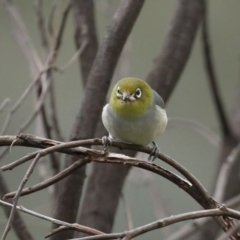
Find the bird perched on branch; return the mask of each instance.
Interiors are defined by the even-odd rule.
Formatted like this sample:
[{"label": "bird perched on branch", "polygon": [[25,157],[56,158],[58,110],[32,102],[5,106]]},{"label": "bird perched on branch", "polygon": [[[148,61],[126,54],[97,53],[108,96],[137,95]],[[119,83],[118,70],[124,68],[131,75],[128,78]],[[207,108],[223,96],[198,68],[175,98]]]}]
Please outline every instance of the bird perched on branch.
[{"label": "bird perched on branch", "polygon": [[102,120],[105,127],[109,134],[109,139],[103,138],[103,142],[106,148],[107,141],[113,139],[128,143],[146,146],[152,143],[154,147],[152,152],[149,157],[148,161],[154,161],[159,151],[158,147],[154,141],[165,129],[168,121],[165,109],[164,108],[164,103],[160,95],[153,90],[145,81],[137,78],[125,78],[118,81],[112,91],[109,103],[104,106],[102,113]]}]

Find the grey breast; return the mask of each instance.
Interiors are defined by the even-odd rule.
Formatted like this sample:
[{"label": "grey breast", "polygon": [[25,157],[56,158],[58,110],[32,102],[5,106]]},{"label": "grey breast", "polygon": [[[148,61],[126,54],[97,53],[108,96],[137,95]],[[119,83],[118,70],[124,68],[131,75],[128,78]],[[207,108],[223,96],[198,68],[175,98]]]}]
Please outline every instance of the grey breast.
[{"label": "grey breast", "polygon": [[155,135],[156,129],[153,128],[156,126],[153,122],[158,120],[154,118],[155,107],[156,108],[155,104],[154,104],[148,109],[144,115],[144,116],[132,118],[121,117],[114,112],[109,104],[108,105],[106,110],[107,112],[107,119],[108,117],[107,124],[109,126],[106,126],[107,129],[114,138],[122,141],[125,142],[142,145],[147,145],[152,142]]}]

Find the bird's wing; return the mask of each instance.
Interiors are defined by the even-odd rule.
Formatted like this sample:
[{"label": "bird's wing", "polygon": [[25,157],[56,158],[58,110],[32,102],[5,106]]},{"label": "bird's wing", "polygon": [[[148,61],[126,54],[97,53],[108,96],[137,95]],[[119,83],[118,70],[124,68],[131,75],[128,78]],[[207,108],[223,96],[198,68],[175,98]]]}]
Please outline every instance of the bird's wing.
[{"label": "bird's wing", "polygon": [[154,97],[156,105],[160,106],[163,110],[165,107],[164,102],[162,98],[157,92],[153,90],[154,94]]}]

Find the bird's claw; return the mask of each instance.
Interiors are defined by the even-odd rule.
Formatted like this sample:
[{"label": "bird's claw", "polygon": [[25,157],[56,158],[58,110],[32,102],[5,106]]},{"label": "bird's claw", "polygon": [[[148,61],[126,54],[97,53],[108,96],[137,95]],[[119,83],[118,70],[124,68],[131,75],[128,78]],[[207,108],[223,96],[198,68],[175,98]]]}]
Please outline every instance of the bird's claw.
[{"label": "bird's claw", "polygon": [[155,141],[153,141],[152,144],[153,144],[153,148],[148,158],[149,163],[150,162],[155,162],[153,161],[157,158],[160,151]]},{"label": "bird's claw", "polygon": [[112,145],[112,139],[110,137],[106,136],[105,136],[103,137],[102,138],[102,143],[104,152],[106,152],[107,148],[107,147]]}]

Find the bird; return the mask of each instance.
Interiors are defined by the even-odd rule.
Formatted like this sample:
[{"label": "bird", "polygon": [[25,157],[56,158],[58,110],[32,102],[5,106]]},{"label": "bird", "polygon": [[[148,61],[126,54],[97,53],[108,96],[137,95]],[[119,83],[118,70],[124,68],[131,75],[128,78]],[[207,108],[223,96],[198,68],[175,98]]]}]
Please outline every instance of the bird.
[{"label": "bird", "polygon": [[162,97],[157,92],[153,90],[147,82],[138,78],[130,77],[121,79],[117,82],[112,91],[109,102],[103,107],[102,116],[102,122],[109,134],[108,138],[103,138],[103,143],[106,148],[107,140],[115,140],[136,145],[147,146],[153,143],[153,149],[148,159],[152,163],[157,156],[159,149],[155,141],[154,141],[166,128],[168,120]]}]

